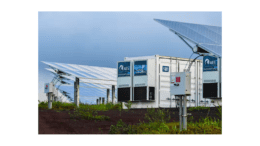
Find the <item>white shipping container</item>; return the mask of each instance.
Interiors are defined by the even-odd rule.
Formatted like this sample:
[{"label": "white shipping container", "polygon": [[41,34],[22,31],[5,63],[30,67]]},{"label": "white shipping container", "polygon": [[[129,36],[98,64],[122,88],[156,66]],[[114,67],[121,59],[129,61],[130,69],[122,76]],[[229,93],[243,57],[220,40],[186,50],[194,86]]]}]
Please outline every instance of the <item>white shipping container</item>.
[{"label": "white shipping container", "polygon": [[[148,79],[148,84],[152,82],[155,87],[155,93],[154,100],[148,101],[132,101],[132,108],[169,108],[178,107],[178,103],[175,96],[170,94],[170,74],[173,72],[184,72],[184,69],[187,69],[189,64],[189,59],[185,58],[172,57],[166,56],[155,55],[153,56],[129,57],[125,57],[124,61],[131,61],[131,62],[143,60],[153,60],[155,61],[154,65],[148,63],[148,73],[153,71],[154,77]],[[203,86],[202,77],[203,72],[202,68],[203,68],[202,60],[196,60],[192,65],[190,69],[191,75],[191,95],[187,97],[187,107],[204,106],[209,106],[211,107],[218,104],[216,101],[212,102],[211,99],[207,99],[203,98],[203,94],[202,90]],[[133,99],[132,94],[131,95],[130,99]],[[134,78],[134,74],[130,76]],[[131,73],[133,74],[133,70]],[[134,82],[133,85],[134,87]]]}]

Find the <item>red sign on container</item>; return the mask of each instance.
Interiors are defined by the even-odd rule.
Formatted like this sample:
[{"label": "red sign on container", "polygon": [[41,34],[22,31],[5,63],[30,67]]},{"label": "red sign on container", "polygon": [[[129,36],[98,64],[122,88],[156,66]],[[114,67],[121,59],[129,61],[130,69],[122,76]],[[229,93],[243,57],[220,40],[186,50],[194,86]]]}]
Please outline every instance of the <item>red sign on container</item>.
[{"label": "red sign on container", "polygon": [[176,77],[176,82],[180,82],[180,77]]}]

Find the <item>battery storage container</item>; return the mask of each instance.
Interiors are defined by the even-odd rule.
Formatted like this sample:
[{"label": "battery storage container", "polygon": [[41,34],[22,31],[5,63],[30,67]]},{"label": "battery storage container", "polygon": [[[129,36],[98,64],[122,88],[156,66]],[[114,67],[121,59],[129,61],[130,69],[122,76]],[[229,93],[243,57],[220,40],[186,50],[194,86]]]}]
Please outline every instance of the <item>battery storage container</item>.
[{"label": "battery storage container", "polygon": [[[117,80],[118,98],[118,102],[126,102],[129,100],[133,102],[131,108],[171,108],[178,107],[178,97],[170,93],[171,73],[178,72],[185,72],[189,65],[189,62],[193,60],[191,59],[166,56],[155,55],[151,56],[131,57],[125,57],[123,62],[130,62],[130,75],[124,76],[118,76]],[[204,106],[214,106],[210,99],[203,98],[203,83],[202,76],[203,72],[202,68],[203,68],[202,60],[196,60],[192,65],[190,69],[190,76],[191,80],[190,85],[190,96],[187,96],[187,107]],[[118,70],[121,64],[120,65],[118,61]]]}]

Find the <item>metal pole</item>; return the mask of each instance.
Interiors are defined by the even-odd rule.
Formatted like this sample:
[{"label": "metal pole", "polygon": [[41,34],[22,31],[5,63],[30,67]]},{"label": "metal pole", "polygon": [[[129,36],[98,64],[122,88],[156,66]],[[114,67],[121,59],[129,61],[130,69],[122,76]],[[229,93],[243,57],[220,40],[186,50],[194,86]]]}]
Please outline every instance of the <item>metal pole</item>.
[{"label": "metal pole", "polygon": [[101,97],[99,97],[99,104],[102,104]]},{"label": "metal pole", "polygon": [[170,108],[172,108],[172,99],[170,94]]},{"label": "metal pole", "polygon": [[52,109],[52,93],[48,93],[48,109]]},{"label": "metal pole", "polygon": [[[170,64],[169,69],[171,71],[169,71],[171,75],[172,69],[171,70],[172,62],[172,58],[170,58]],[[172,108],[172,97],[170,93],[170,108]],[[176,63],[176,65],[177,65],[177,64]]]},{"label": "metal pole", "polygon": [[102,97],[102,104],[105,104],[105,97]]},{"label": "metal pole", "polygon": [[107,89],[107,103],[111,102],[110,101],[110,89]]},{"label": "metal pole", "polygon": [[186,130],[187,130],[187,99],[186,95],[182,97],[184,98],[183,101],[183,121],[182,119],[183,123],[183,129]]},{"label": "metal pole", "polygon": [[182,129],[182,96],[179,96],[179,114],[180,128],[180,132]]},{"label": "metal pole", "polygon": [[115,85],[112,85],[112,103],[115,104]]},{"label": "metal pole", "polygon": [[75,79],[74,86],[74,102],[78,108],[79,106],[79,78],[76,77]]},{"label": "metal pole", "polygon": [[52,101],[55,101],[55,96],[53,92],[52,97]]}]

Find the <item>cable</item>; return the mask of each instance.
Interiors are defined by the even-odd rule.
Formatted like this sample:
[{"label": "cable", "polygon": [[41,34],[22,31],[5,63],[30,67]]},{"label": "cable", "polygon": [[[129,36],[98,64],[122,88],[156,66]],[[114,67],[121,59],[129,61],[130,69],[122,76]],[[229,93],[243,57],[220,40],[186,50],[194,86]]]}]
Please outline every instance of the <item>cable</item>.
[{"label": "cable", "polygon": [[[190,59],[194,53],[194,51],[189,58],[189,62],[190,62]],[[187,62],[184,69],[186,69],[186,67],[188,63],[188,62]]]},{"label": "cable", "polygon": [[189,72],[190,70],[190,68],[192,64],[198,57],[203,56],[201,55],[198,56],[193,60],[189,66],[187,71]]}]

